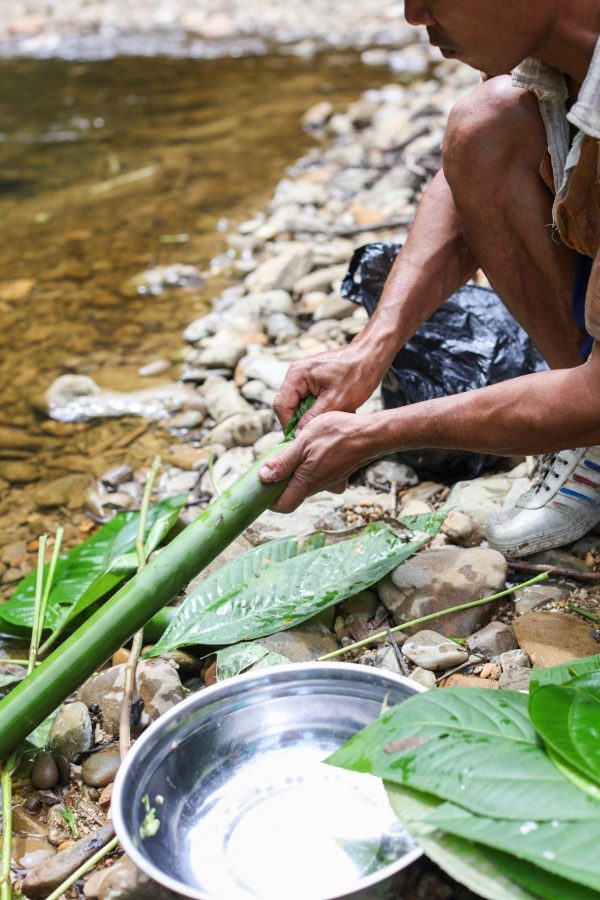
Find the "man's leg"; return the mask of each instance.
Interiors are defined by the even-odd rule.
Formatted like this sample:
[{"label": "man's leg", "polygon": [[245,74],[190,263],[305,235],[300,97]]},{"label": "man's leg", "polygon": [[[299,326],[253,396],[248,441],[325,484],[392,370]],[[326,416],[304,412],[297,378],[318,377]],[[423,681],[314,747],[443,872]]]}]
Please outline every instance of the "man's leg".
[{"label": "man's leg", "polygon": [[547,139],[536,98],[529,92],[514,88],[506,75],[483,83],[457,104],[450,116],[444,147],[444,169],[469,247],[494,289],[530,336],[552,368],[572,367],[581,363],[580,349],[585,336],[574,322],[571,306],[578,256],[554,237],[552,226],[552,194],[541,178],[539,170],[547,148]]},{"label": "man's leg", "polygon": [[[585,334],[573,317],[573,294],[580,257],[557,240],[552,231],[552,194],[540,174],[540,164],[546,152],[547,141],[536,98],[528,92],[513,88],[509,77],[499,77],[483,83],[456,106],[449,120],[444,150],[444,173],[451,189],[467,244],[493,287],[553,368],[567,368],[581,364]],[[487,524],[486,535],[490,544],[505,553],[518,556],[561,545],[579,538],[600,521],[600,447],[591,447],[541,457],[531,487],[512,509],[496,514]]]}]

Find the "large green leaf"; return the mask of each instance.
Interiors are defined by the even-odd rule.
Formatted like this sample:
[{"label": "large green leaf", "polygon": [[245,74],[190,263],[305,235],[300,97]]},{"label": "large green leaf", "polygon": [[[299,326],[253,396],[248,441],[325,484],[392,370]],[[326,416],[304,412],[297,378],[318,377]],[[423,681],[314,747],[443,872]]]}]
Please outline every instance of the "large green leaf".
[{"label": "large green leaf", "polygon": [[[430,814],[427,821],[436,827],[462,838],[475,841],[532,863],[540,868],[573,882],[584,885],[595,891],[600,883],[600,819],[593,821],[567,821],[562,817],[550,822],[538,822],[526,817],[518,821],[474,815],[454,804],[445,804]],[[530,812],[535,816],[535,807]]]},{"label": "large green leaf", "polygon": [[[519,859],[511,854],[480,845],[470,844],[474,847],[479,847],[481,852],[496,866],[498,871],[508,877],[534,895],[545,900],[599,900],[600,893],[583,885],[574,883],[546,870],[542,869],[528,861]],[[447,835],[447,839],[462,840],[453,835]],[[529,892],[526,896],[530,897]]]},{"label": "large green leaf", "polygon": [[424,535],[418,541],[404,542],[385,525],[380,523],[367,528],[360,536],[326,546],[303,545],[293,539],[285,539],[264,544],[233,560],[202,582],[186,599],[179,609],[178,614],[154,649],[154,656],[188,644],[223,645],[266,636],[301,623],[321,611],[370,586],[418,550],[431,534]]},{"label": "large green leaf", "polygon": [[533,667],[529,690],[531,695],[540,688],[546,685],[561,685],[576,677],[600,671],[600,651],[598,654],[547,668]]},{"label": "large green leaf", "polygon": [[474,688],[450,688],[417,695],[393,708],[352,738],[326,761],[345,768],[373,774],[384,779],[457,803],[473,812],[521,821],[532,816],[541,821],[567,817],[571,819],[600,819],[600,805],[577,789],[549,760],[528,718],[527,697],[515,692],[495,692]]},{"label": "large green leaf", "polygon": [[422,848],[428,857],[453,878],[487,900],[530,900],[537,895],[519,887],[489,855],[488,850],[472,842],[441,831],[425,820],[440,803],[436,799],[404,787],[386,782],[386,788],[391,805],[399,820],[408,833]]},{"label": "large green leaf", "polygon": [[[44,626],[53,630],[65,624],[116,587],[130,574],[136,570],[137,562],[134,551],[139,521],[138,511],[118,514],[88,539],[60,556],[49,598]],[[145,548],[147,555],[155,549],[172,528],[186,499],[185,494],[159,502],[148,511]],[[9,601],[0,607],[0,627],[3,620],[14,625],[32,628],[36,575],[34,570],[19,585]],[[48,573],[48,566],[44,566],[44,574]]]},{"label": "large green leaf", "polygon": [[529,703],[529,713],[533,723],[546,743],[568,762],[596,784],[600,784],[600,670],[581,676],[561,685],[548,684],[533,691]]}]

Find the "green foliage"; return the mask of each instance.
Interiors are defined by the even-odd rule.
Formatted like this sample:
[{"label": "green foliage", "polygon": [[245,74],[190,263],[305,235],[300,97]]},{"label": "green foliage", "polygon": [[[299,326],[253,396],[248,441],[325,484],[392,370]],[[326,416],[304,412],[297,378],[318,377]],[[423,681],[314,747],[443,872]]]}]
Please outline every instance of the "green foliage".
[{"label": "green foliage", "polygon": [[177,615],[153,650],[154,656],[189,644],[224,645],[259,638],[296,625],[373,584],[418,550],[430,535],[426,533],[419,541],[404,542],[384,524],[379,523],[369,527],[359,536],[326,546],[323,535],[319,535],[303,544],[292,538],[278,540],[259,546],[232,560],[199,584],[179,608]]},{"label": "green foliage", "polygon": [[[83,543],[62,554],[58,561],[45,617],[45,626],[53,630],[62,629],[91,605],[107,595],[137,569],[137,558],[134,552],[139,519],[138,511],[118,514]],[[0,607],[0,630],[3,622],[31,629],[33,622],[36,576],[33,570],[19,585],[9,601]],[[184,494],[156,504],[149,512],[146,532],[145,549],[147,556],[159,545],[173,527],[186,498]],[[44,578],[48,575],[47,564],[44,568]]]},{"label": "green foliage", "polygon": [[552,900],[589,900],[600,897],[600,795],[599,784],[600,692],[599,656],[549,670],[536,670],[529,698],[517,693],[471,689],[447,689],[419,694],[393,708],[341,747],[326,762],[359,771],[383,777],[398,818],[431,858],[458,880],[489,900],[536,897]]},{"label": "green foliage", "polygon": [[267,647],[254,640],[253,642],[243,642],[220,649],[217,653],[217,680],[222,681],[240,674],[246,671],[289,663],[291,661],[280,654],[269,651]]}]

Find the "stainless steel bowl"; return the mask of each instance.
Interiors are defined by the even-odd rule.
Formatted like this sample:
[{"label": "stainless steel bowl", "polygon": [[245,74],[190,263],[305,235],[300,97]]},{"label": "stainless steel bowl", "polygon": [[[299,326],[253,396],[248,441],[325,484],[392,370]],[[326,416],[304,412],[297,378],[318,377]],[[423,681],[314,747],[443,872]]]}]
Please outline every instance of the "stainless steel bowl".
[{"label": "stainless steel bowl", "polygon": [[234,678],[190,696],[150,727],[131,750],[115,781],[112,806],[116,831],[127,854],[148,876],[181,896],[203,900],[313,900],[386,896],[391,877],[419,857],[421,852],[396,821],[380,779],[324,765],[322,760],[381,713],[383,703],[394,705],[423,689],[416,683],[382,670],[353,664],[315,663],[274,667]]}]

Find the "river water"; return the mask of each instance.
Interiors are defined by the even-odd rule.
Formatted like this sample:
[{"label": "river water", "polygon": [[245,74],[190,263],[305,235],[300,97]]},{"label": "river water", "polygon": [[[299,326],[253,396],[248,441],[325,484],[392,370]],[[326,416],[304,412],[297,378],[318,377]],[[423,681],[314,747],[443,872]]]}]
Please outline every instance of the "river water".
[{"label": "river water", "polygon": [[[0,548],[69,522],[68,540],[80,540],[87,527],[81,508],[81,485],[118,461],[143,466],[170,438],[160,429],[130,418],[81,425],[50,422],[43,412],[43,395],[56,376],[69,372],[91,375],[101,386],[132,390],[177,378],[182,328],[205,308],[222,283],[213,281],[198,289],[176,289],[151,298],[127,296],[122,287],[129,277],[154,265],[189,262],[204,270],[226,248],[219,221],[247,218],[267,200],[285,168],[314,143],[299,125],[302,114],[311,104],[327,98],[341,109],[364,90],[390,80],[389,71],[360,65],[358,55],[346,53],[306,60],[285,56],[240,59],[196,60],[128,58],[85,64],[56,61],[3,60],[0,69]],[[40,491],[47,483],[71,474],[77,476],[59,508],[39,502]],[[172,360],[172,370],[158,378],[140,378],[137,369],[156,356]],[[0,580],[5,593],[10,591],[17,573],[2,570],[28,565],[0,556]],[[175,235],[188,235],[184,243],[171,243]]]}]

